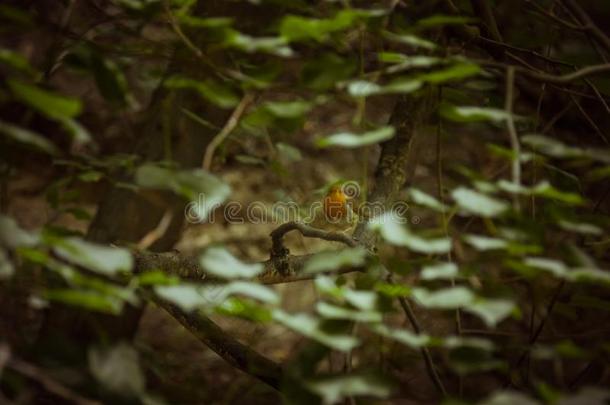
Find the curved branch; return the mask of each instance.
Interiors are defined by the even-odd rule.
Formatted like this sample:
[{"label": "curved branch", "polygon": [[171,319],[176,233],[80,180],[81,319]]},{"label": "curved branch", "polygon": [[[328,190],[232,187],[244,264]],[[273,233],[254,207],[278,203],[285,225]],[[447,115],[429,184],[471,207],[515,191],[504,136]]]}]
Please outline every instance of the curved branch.
[{"label": "curved branch", "polygon": [[282,367],[277,363],[255,351],[225,332],[209,318],[196,312],[185,312],[180,308],[155,296],[151,299],[171,315],[197,338],[231,365],[252,376],[264,382],[273,388],[279,390],[283,375]]}]

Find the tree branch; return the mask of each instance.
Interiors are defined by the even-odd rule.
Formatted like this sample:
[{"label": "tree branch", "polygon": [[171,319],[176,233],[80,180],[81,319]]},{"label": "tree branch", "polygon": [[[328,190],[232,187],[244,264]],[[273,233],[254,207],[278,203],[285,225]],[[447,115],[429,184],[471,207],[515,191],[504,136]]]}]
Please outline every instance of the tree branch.
[{"label": "tree branch", "polygon": [[209,318],[197,312],[185,312],[181,308],[153,295],[152,300],[177,320],[198,339],[234,367],[264,382],[278,391],[283,377],[282,367],[278,364],[247,346],[225,332]]}]

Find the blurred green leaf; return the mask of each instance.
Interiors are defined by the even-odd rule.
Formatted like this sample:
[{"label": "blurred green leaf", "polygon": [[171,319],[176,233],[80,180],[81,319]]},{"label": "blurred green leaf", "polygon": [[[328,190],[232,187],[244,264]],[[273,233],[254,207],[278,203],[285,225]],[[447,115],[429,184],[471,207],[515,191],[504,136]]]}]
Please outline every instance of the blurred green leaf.
[{"label": "blurred green leaf", "polygon": [[324,404],[333,404],[340,403],[343,399],[348,397],[363,396],[379,398],[386,398],[391,394],[393,387],[386,378],[373,374],[353,374],[345,375],[341,375],[326,377],[319,377],[305,381],[307,388],[320,396]]},{"label": "blurred green leaf", "polygon": [[508,203],[464,187],[458,187],[452,191],[451,195],[461,209],[467,213],[484,217],[494,217],[500,215],[509,209]]},{"label": "blurred green leaf", "polygon": [[508,248],[509,244],[506,240],[497,238],[493,238],[481,235],[468,234],[463,237],[465,241],[476,249],[480,251],[503,249]]},{"label": "blurred green leaf", "polygon": [[459,274],[458,271],[458,267],[453,263],[436,263],[436,264],[424,266],[421,272],[420,276],[422,280],[451,279],[455,279]]},{"label": "blurred green leaf", "polygon": [[335,334],[324,330],[322,322],[318,319],[306,314],[289,314],[280,309],[274,309],[273,314],[274,320],[291,329],[305,336],[315,340],[335,350],[346,352],[351,350],[359,344],[359,340],[355,337],[347,334]]},{"label": "blurred green leaf", "polygon": [[375,311],[369,311],[350,309],[324,302],[318,302],[316,305],[316,310],[321,317],[328,319],[339,319],[350,320],[356,322],[382,322],[382,314]]},{"label": "blurred green leaf", "polygon": [[254,264],[246,264],[236,258],[227,250],[221,247],[210,247],[201,255],[199,260],[202,267],[208,272],[214,276],[227,279],[240,278],[251,278],[256,276],[264,271],[264,266],[258,263]]},{"label": "blurred green leaf", "polygon": [[141,166],[136,170],[135,179],[136,183],[141,187],[165,190],[169,190],[190,200],[186,213],[190,220],[207,221],[210,213],[227,199],[231,192],[230,187],[219,179],[211,174],[201,169],[185,170],[178,170],[165,168],[151,164],[146,164]]},{"label": "blurred green leaf", "polygon": [[481,122],[485,121],[496,122],[504,122],[509,116],[507,112],[503,110],[492,108],[476,107],[462,106],[460,107],[447,104],[442,104],[439,109],[440,115],[444,118],[453,121],[466,123],[469,122]]},{"label": "blurred green leaf", "polygon": [[426,239],[416,235],[410,230],[406,226],[403,222],[390,213],[376,217],[368,223],[368,227],[373,230],[378,231],[385,240],[390,243],[399,246],[404,246],[416,252],[430,254],[440,254],[449,252],[451,249],[451,240],[448,238]]},{"label": "blurred green leaf", "polygon": [[316,90],[324,90],[334,88],[338,83],[347,79],[356,71],[357,65],[354,60],[341,57],[333,53],[324,53],[319,57],[308,60],[305,62],[301,71],[301,80],[306,86]]},{"label": "blurred green leaf", "polygon": [[310,111],[313,105],[310,103],[305,101],[297,100],[298,101],[272,102],[267,102],[263,104],[263,107],[273,115],[279,118],[297,118],[301,117],[305,114]]},{"label": "blurred green leaf", "polygon": [[585,158],[606,163],[610,163],[610,151],[602,149],[588,149],[577,147],[567,145],[555,139],[553,139],[543,135],[530,134],[521,136],[522,142],[534,150],[555,158]]},{"label": "blurred green leaf", "polygon": [[387,126],[376,130],[358,134],[347,132],[338,133],[327,137],[321,138],[316,141],[316,146],[323,148],[327,147],[336,146],[348,148],[355,148],[378,143],[389,139],[394,136],[395,130],[392,126]]},{"label": "blurred green leaf", "polygon": [[465,287],[457,286],[433,291],[421,288],[415,288],[412,293],[413,297],[423,306],[427,308],[448,309],[454,309],[467,306],[473,302],[476,297],[472,291]]},{"label": "blurred green leaf", "polygon": [[77,99],[71,98],[51,92],[29,84],[12,79],[8,79],[7,83],[10,89],[16,98],[41,113],[52,119],[65,119],[72,118],[80,114],[82,109],[81,102]]},{"label": "blurred green leaf", "polygon": [[306,261],[303,271],[306,274],[325,272],[336,270],[345,267],[359,267],[363,265],[365,261],[367,253],[363,247],[357,247],[353,248],[348,248],[340,250],[320,252],[315,254]]},{"label": "blurred green leaf", "polygon": [[39,243],[40,239],[38,233],[26,231],[21,228],[13,218],[6,216],[0,214],[0,241],[2,245],[12,249],[20,247],[32,247]]},{"label": "blurred green leaf", "polygon": [[479,297],[471,303],[465,306],[463,309],[480,317],[488,327],[493,328],[501,321],[508,317],[515,309],[515,303],[509,300],[503,299],[488,299]]},{"label": "blurred green leaf", "polygon": [[38,73],[30,64],[28,60],[21,54],[6,48],[0,48],[0,63],[7,65],[19,71],[26,73],[33,77],[37,77]]},{"label": "blurred green leaf", "polygon": [[447,212],[447,206],[442,203],[432,196],[418,189],[411,187],[408,192],[409,196],[414,203],[421,206],[440,212]]},{"label": "blurred green leaf", "polygon": [[432,42],[411,34],[398,34],[387,31],[383,31],[383,36],[387,39],[391,41],[410,46],[414,48],[421,48],[425,49],[432,50],[436,49],[437,45]]},{"label": "blurred green leaf", "polygon": [[121,313],[123,306],[123,300],[112,296],[95,291],[70,288],[72,289],[54,289],[45,291],[43,297],[47,300],[61,302],[61,303],[86,309],[100,312],[113,314],[117,315]]},{"label": "blurred green leaf", "polygon": [[55,243],[54,251],[60,257],[74,264],[99,273],[112,276],[121,271],[131,271],[134,264],[133,258],[129,250],[123,248],[113,247],[109,247],[88,242],[76,237],[66,238]]},{"label": "blurred green leaf", "polygon": [[270,310],[261,306],[240,298],[232,297],[223,302],[216,310],[221,314],[241,318],[260,323],[272,321],[272,315]]},{"label": "blurred green leaf", "polygon": [[433,71],[428,73],[416,76],[416,79],[425,82],[436,84],[457,80],[461,80],[478,74],[481,72],[481,68],[476,64],[468,62],[463,62],[454,65],[442,70]]},{"label": "blurred green leaf", "polygon": [[24,128],[19,127],[0,120],[0,132],[12,139],[20,143],[30,146],[32,146],[49,154],[56,155],[60,153],[59,149],[50,141],[45,138],[41,135]]},{"label": "blurred green leaf", "polygon": [[8,256],[7,251],[0,247],[0,280],[6,279],[11,277],[14,273],[14,268],[13,264]]},{"label": "blurred green leaf", "polygon": [[89,367],[90,371],[97,381],[110,391],[124,397],[137,397],[144,393],[146,382],[144,373],[140,365],[138,353],[135,349],[126,343],[120,343],[112,347],[100,348],[91,348],[88,353]]},{"label": "blurred green leaf", "polygon": [[291,57],[294,53],[292,49],[287,45],[288,43],[287,39],[283,37],[253,37],[239,32],[235,30],[226,30],[225,35],[225,45],[250,53],[263,52],[282,57]]},{"label": "blurred green leaf", "polygon": [[211,80],[201,81],[182,76],[176,75],[171,77],[164,82],[165,86],[172,89],[189,89],[197,91],[202,97],[214,104],[222,108],[228,108],[235,107],[239,101],[239,97],[229,88],[216,82],[212,82]]}]

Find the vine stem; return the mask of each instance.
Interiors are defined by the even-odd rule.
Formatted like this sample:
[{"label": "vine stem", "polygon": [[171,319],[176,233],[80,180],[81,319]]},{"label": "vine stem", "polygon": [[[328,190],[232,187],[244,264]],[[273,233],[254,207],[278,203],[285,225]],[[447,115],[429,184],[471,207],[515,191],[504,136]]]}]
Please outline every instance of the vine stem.
[{"label": "vine stem", "polygon": [[[510,140],[511,147],[513,154],[511,167],[512,181],[517,189],[520,187],[521,181],[520,150],[520,145],[517,132],[514,121],[513,114],[514,90],[515,66],[507,66],[506,85],[505,109],[507,114],[506,122]],[[520,211],[520,203],[518,194],[516,192],[513,198],[513,206],[516,211]]]}]

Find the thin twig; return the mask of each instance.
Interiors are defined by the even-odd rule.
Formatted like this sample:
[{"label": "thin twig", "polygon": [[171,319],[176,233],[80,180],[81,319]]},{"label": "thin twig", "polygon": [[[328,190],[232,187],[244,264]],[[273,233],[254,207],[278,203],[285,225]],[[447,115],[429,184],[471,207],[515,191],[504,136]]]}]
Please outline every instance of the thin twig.
[{"label": "thin twig", "polygon": [[[427,347],[422,347],[420,351],[424,360],[428,374],[433,383],[443,396],[447,396],[447,392],[435,366],[435,365],[429,350]],[[410,304],[407,299],[403,297],[398,298],[401,307],[416,334],[421,334],[422,329],[416,317]],[[391,274],[387,278],[388,282],[393,284],[393,280]]]},{"label": "thin twig", "polygon": [[8,367],[25,376],[39,383],[49,392],[72,403],[79,405],[100,405],[103,403],[86,398],[75,392],[69,388],[63,385],[49,376],[41,369],[33,365],[12,357],[8,363]]},{"label": "thin twig", "polygon": [[164,235],[169,227],[173,218],[173,214],[171,210],[167,210],[163,215],[161,219],[156,227],[141,238],[137,245],[137,249],[143,250],[147,249]]},{"label": "thin twig", "polygon": [[253,101],[254,97],[251,93],[246,93],[229,118],[225,125],[217,135],[212,140],[208,145],[205,151],[204,157],[202,165],[205,170],[210,170],[215,150],[230,134],[237,125],[242,115],[249,104]]},{"label": "thin twig", "polygon": [[[520,145],[513,117],[514,87],[515,68],[512,66],[507,67],[506,87],[505,108],[507,115],[506,122],[513,154],[511,168],[513,184],[519,189],[521,182],[520,149]],[[519,211],[520,207],[519,197],[516,193],[513,198],[513,203],[515,211]]]}]

